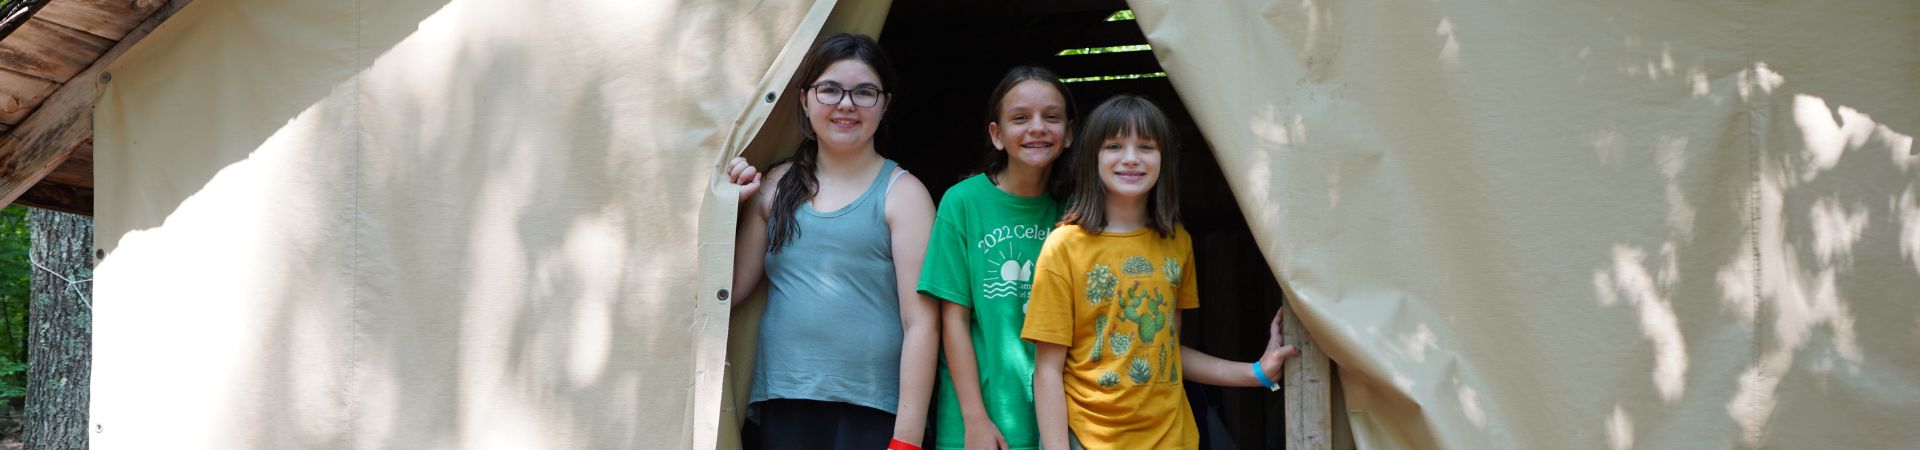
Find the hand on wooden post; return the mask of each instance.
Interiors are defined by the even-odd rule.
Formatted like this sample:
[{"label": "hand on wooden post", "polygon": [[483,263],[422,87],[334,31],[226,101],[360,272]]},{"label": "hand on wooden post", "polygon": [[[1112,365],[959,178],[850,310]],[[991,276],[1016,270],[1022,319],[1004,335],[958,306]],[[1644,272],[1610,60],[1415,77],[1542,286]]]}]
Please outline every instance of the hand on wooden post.
[{"label": "hand on wooden post", "polygon": [[1271,380],[1280,383],[1284,360],[1294,357],[1300,354],[1295,347],[1285,344],[1283,336],[1283,321],[1287,311],[1282,306],[1276,314],[1270,325],[1270,338],[1265,350],[1259,361],[1265,375]]}]

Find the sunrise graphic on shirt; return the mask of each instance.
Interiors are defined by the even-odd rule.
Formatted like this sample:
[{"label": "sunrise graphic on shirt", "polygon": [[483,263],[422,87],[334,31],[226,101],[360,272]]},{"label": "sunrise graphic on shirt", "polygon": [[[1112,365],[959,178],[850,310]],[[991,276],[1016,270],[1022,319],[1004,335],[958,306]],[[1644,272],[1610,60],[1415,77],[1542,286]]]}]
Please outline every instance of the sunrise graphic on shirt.
[{"label": "sunrise graphic on shirt", "polygon": [[990,270],[987,278],[980,283],[984,288],[985,297],[991,299],[998,298],[1021,297],[1027,290],[1031,284],[1033,268],[1033,260],[1029,258],[1012,257],[1002,254],[998,261],[987,261],[997,267],[997,270]]},{"label": "sunrise graphic on shirt", "polygon": [[1026,312],[1029,291],[1032,279],[1034,262],[1032,258],[1010,257],[1002,253],[998,262],[987,261],[998,266],[998,270],[989,270],[988,276],[979,283],[983,288],[984,299],[1015,298],[1022,302],[1021,313]]}]

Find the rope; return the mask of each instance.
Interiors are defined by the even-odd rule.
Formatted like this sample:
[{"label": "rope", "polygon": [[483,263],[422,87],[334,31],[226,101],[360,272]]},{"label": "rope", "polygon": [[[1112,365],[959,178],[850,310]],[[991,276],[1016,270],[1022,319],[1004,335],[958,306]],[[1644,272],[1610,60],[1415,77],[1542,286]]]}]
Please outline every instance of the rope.
[{"label": "rope", "polygon": [[67,287],[75,293],[90,312],[92,308],[90,301],[85,292],[80,289],[77,284],[91,282],[92,279],[75,280],[69,277],[63,275],[43,265],[29,252],[30,259],[29,260],[32,265],[67,283]]}]

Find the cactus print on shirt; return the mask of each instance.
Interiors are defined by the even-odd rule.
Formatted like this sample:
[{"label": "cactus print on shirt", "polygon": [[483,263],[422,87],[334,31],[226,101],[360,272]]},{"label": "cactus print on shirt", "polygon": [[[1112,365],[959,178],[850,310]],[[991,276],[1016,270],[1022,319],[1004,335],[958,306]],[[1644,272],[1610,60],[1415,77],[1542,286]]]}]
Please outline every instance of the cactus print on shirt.
[{"label": "cactus print on shirt", "polygon": [[1092,234],[1075,225],[1056,228],[1042,248],[1035,266],[1028,316],[1021,337],[1030,340],[1069,347],[1063,375],[1070,428],[1090,448],[1190,448],[1197,444],[1197,433],[1181,382],[1180,345],[1173,321],[1178,310],[1199,307],[1192,265],[1191,237],[1178,227],[1173,236],[1163,237],[1148,229],[1124,233]]}]

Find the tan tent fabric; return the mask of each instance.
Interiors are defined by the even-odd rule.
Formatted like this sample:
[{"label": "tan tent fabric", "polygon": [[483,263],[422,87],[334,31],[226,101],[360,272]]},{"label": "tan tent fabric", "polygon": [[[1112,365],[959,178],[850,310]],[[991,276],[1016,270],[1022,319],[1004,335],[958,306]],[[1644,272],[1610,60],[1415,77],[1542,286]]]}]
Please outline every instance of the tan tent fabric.
[{"label": "tan tent fabric", "polygon": [[715,445],[727,308],[716,299],[730,277],[734,190],[710,184],[717,165],[742,148],[764,118],[764,88],[783,84],[801,49],[826,25],[836,2],[670,1],[198,0],[116,63],[97,110],[98,243],[109,254],[98,268],[92,444],[100,448],[675,448]]},{"label": "tan tent fabric", "polygon": [[1355,439],[1361,448],[1917,448],[1920,441],[1920,300],[1920,185],[1912,136],[1920,130],[1920,4],[1908,1],[1834,2],[1185,2],[1131,1],[1157,56],[1212,145],[1264,252],[1317,341],[1339,364]]}]

